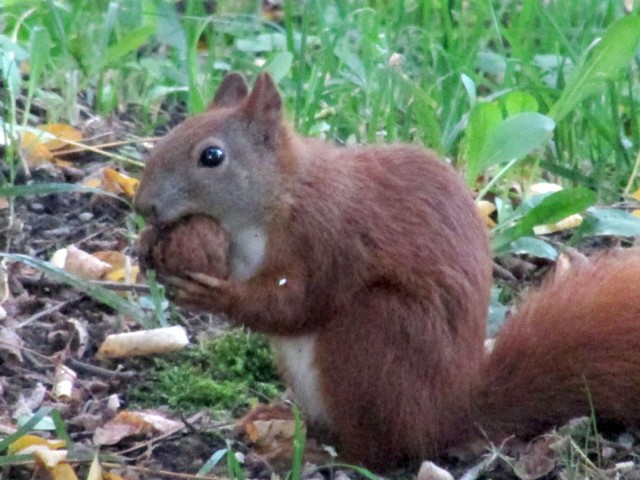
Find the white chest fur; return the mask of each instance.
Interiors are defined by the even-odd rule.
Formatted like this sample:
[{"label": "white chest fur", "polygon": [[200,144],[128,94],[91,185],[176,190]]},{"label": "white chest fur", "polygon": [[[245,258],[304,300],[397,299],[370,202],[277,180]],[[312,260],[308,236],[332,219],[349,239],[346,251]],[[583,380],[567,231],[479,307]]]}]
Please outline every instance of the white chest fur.
[{"label": "white chest fur", "polygon": [[241,280],[245,280],[252,277],[260,267],[264,258],[266,246],[266,236],[264,230],[258,227],[248,227],[232,235],[230,251],[230,261],[231,277]]},{"label": "white chest fur", "polygon": [[328,426],[330,421],[319,388],[319,376],[318,371],[314,364],[316,341],[316,335],[304,335],[295,337],[270,336],[270,340],[278,358],[281,367],[285,369],[285,373],[296,398],[302,409],[307,419],[316,424]]}]

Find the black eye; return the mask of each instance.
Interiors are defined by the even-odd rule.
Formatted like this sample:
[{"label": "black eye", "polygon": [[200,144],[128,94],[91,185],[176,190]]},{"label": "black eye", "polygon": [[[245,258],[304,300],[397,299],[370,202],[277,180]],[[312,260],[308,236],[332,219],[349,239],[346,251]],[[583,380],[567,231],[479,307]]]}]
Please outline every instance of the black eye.
[{"label": "black eye", "polygon": [[215,146],[209,146],[204,148],[200,156],[199,161],[199,165],[205,167],[217,167],[222,164],[226,157],[225,151],[221,147]]}]

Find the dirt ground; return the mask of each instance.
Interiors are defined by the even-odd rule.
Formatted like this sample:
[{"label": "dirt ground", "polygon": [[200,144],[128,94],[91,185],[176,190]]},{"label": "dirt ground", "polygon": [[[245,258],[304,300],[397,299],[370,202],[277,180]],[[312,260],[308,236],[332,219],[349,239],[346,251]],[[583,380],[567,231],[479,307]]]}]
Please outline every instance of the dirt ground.
[{"label": "dirt ground", "polygon": [[[94,355],[107,334],[138,329],[138,325],[85,295],[23,264],[8,262],[8,281],[11,297],[2,304],[4,314],[0,322],[0,436],[11,433],[16,418],[47,404],[59,410],[76,448],[71,456],[86,466],[77,468],[82,478],[94,451],[93,440],[96,430],[128,407],[131,388],[144,380],[149,373],[149,360],[98,361]],[[58,249],[72,244],[88,252],[114,250],[136,258],[130,207],[125,202],[92,193],[63,193],[16,198],[13,219],[10,225],[8,208],[0,210],[0,235],[4,250],[47,259]],[[573,437],[557,432],[528,443],[512,442],[500,453],[490,453],[483,447],[475,454],[453,455],[437,463],[458,475],[485,459],[490,478],[513,478],[515,470],[525,479],[562,477],[640,478],[640,470],[635,464],[640,436],[637,430],[621,430],[606,439],[591,436],[590,444],[599,444],[581,459],[583,444],[574,444],[584,428],[584,422],[572,426]],[[225,446],[224,438],[232,437],[230,424],[221,422],[204,409],[187,418],[181,418],[161,404],[154,411],[185,424],[180,430],[132,435],[101,449],[103,464],[126,479],[191,478],[212,454]],[[92,154],[82,154],[72,160],[72,166],[35,169],[28,181],[36,183],[77,182],[104,164],[105,160]],[[518,284],[534,280],[549,266],[543,262],[538,264],[512,258],[495,268],[498,278]],[[275,471],[286,472],[286,461],[266,460],[251,446],[240,441],[236,446],[245,455],[247,478],[270,478]],[[57,365],[65,364],[77,373],[73,396],[65,401],[57,400],[51,395]],[[0,477],[13,479],[48,478],[44,471],[36,472],[29,466],[4,466]],[[192,336],[208,329],[220,328],[208,318],[184,315],[182,322]],[[308,466],[308,478],[357,477],[358,473]],[[396,476],[415,476],[416,466]],[[28,179],[21,174],[17,183],[25,183]]]}]

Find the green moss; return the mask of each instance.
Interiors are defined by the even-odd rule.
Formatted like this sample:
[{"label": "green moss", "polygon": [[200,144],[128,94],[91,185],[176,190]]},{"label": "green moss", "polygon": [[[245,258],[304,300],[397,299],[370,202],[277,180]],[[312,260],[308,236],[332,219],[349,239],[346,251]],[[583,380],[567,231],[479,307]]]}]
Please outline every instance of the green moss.
[{"label": "green moss", "polygon": [[132,391],[132,399],[136,402],[149,405],[167,404],[171,407],[186,410],[191,410],[203,407],[210,407],[215,409],[237,411],[258,400],[267,401],[275,397],[283,390],[273,365],[270,348],[262,337],[240,330],[233,330],[214,340],[191,350],[154,360],[155,368],[150,380]]}]

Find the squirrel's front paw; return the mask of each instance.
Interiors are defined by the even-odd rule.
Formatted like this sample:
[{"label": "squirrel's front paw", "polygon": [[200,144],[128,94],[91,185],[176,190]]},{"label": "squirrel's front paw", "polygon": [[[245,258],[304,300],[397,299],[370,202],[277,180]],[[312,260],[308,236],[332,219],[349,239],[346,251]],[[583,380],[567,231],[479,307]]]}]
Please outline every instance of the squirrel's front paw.
[{"label": "squirrel's front paw", "polygon": [[159,280],[165,285],[169,299],[173,301],[178,305],[193,310],[215,313],[222,313],[226,312],[233,301],[234,295],[233,296],[235,282],[221,279],[206,274],[195,272],[186,272],[184,277],[180,277],[164,273],[159,275]]}]

